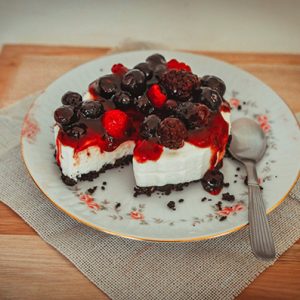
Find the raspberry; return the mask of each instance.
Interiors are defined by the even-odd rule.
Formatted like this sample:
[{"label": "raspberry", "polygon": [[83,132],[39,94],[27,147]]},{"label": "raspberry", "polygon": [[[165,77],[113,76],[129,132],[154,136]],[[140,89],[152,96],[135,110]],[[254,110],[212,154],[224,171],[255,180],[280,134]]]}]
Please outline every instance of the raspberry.
[{"label": "raspberry", "polygon": [[171,59],[171,60],[167,62],[167,68],[170,69],[180,70],[184,70],[188,72],[191,72],[191,67],[186,64],[182,62],[179,62],[175,59]]},{"label": "raspberry", "polygon": [[182,147],[184,143],[184,140],[187,136],[187,130],[185,126],[179,119],[171,117],[168,117],[161,122],[158,130],[158,134],[160,143],[161,144],[166,147],[172,149],[177,149]]},{"label": "raspberry", "polygon": [[103,126],[108,134],[114,138],[120,138],[124,137],[125,134],[128,127],[128,118],[127,114],[120,110],[115,109],[117,110],[112,110],[105,112],[103,116],[102,121]]},{"label": "raspberry", "polygon": [[155,107],[160,108],[163,106],[167,98],[167,97],[163,92],[161,88],[158,84],[153,84],[149,89],[148,88],[147,95],[150,100]]},{"label": "raspberry", "polygon": [[112,73],[122,76],[123,75],[127,72],[128,72],[128,70],[123,64],[119,63],[118,64],[114,64],[111,69]]},{"label": "raspberry", "polygon": [[189,100],[192,96],[193,90],[195,89],[193,88],[197,86],[198,81],[198,77],[190,72],[189,72],[182,70],[176,70],[172,69],[163,74],[163,75],[161,79],[161,83],[165,88],[169,96],[169,98],[173,98],[177,99],[181,101],[185,101]]}]

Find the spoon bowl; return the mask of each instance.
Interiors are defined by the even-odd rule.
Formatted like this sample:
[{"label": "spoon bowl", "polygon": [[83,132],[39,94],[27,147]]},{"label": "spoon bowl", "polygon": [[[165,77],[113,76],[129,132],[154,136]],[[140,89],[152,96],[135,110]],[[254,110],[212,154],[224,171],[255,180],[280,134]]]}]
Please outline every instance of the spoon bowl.
[{"label": "spoon bowl", "polygon": [[234,157],[239,161],[250,160],[254,162],[261,160],[266,150],[267,142],[266,136],[259,125],[254,121],[250,119],[246,118],[242,118],[233,122],[231,131],[232,135],[232,139],[229,150]]}]

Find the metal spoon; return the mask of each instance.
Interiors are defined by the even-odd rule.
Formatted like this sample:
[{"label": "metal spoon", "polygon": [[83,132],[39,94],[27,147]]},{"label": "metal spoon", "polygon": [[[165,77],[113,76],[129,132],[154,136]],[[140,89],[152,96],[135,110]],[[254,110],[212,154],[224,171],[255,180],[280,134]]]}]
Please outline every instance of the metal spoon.
[{"label": "metal spoon", "polygon": [[247,172],[248,178],[249,206],[248,216],[250,231],[250,241],[253,253],[260,258],[267,259],[271,259],[275,257],[275,248],[273,239],[267,218],[266,211],[258,181],[256,169],[256,164],[263,156],[265,152],[267,144],[266,137],[258,124],[250,119],[246,118],[242,118],[233,122],[231,131],[232,139],[229,149],[233,157],[242,163],[245,167]]}]

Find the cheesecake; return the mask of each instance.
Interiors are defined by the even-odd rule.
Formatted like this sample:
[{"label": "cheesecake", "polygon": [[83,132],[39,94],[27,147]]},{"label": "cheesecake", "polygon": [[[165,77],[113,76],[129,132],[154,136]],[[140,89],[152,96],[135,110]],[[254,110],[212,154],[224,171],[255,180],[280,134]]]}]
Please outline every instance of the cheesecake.
[{"label": "cheesecake", "polygon": [[55,123],[54,127],[55,151],[56,162],[60,168],[62,180],[68,185],[74,185],[81,180],[92,180],[109,169],[132,163],[135,182],[134,192],[136,196],[142,194],[150,195],[157,190],[168,194],[173,190],[181,190],[191,182],[199,181],[209,173],[213,185],[215,179],[221,175],[211,176],[218,171],[224,156],[230,133],[230,106],[224,98],[225,84],[220,78],[212,75],[199,76],[193,73],[190,66],[173,58],[167,62],[161,54],[153,54],[131,69],[119,63],[112,66],[111,73],[94,80],[83,95],[70,91],[66,92],[61,99],[62,105],[55,110],[54,115]]}]

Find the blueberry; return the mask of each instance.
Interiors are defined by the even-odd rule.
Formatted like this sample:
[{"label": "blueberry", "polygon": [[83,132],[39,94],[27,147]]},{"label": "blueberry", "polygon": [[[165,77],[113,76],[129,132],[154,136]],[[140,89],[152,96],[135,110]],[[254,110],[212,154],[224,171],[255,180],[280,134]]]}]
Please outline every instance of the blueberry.
[{"label": "blueberry", "polygon": [[222,98],[217,91],[214,90],[208,87],[203,87],[201,92],[200,101],[200,102],[204,104],[210,109],[213,111],[217,111],[219,108],[222,102]]},{"label": "blueberry", "polygon": [[161,121],[159,117],[153,114],[146,117],[141,125],[140,132],[141,137],[145,139],[147,139],[155,137],[160,123]]},{"label": "blueberry", "polygon": [[75,107],[79,107],[82,103],[82,97],[79,93],[69,91],[63,95],[61,99],[62,104],[65,105],[69,105]]},{"label": "blueberry", "polygon": [[151,114],[154,110],[154,108],[151,102],[145,94],[137,99],[136,105],[136,109],[142,113],[146,115],[147,115]]},{"label": "blueberry", "polygon": [[172,115],[176,115],[177,113],[178,105],[176,101],[171,99],[170,99],[166,101],[163,107],[164,111],[164,113],[168,116]]},{"label": "blueberry", "polygon": [[218,92],[221,97],[223,97],[225,93],[226,89],[226,88],[225,84],[223,80],[215,76],[210,75],[206,75],[202,77],[201,82],[203,86],[209,87],[214,90]]},{"label": "blueberry", "polygon": [[162,54],[155,53],[157,54],[154,54],[150,56],[146,59],[146,63],[147,62],[152,65],[166,64],[166,60],[165,60],[164,56],[160,55]]},{"label": "blueberry", "polygon": [[153,74],[153,72],[150,67],[148,63],[144,62],[143,62],[141,63],[140,63],[133,68],[136,69],[137,69],[143,72],[146,78],[146,80],[148,80],[152,78]]},{"label": "blueberry", "polygon": [[211,170],[207,171],[201,181],[203,187],[207,192],[212,193],[216,192],[222,189],[224,181],[224,176],[220,171],[216,170]]},{"label": "blueberry", "polygon": [[74,108],[71,106],[62,106],[58,108],[57,108],[54,113],[54,118],[56,122],[63,126],[65,126],[69,125],[75,121],[77,120],[75,111],[74,113]]},{"label": "blueberry", "polygon": [[134,96],[138,96],[143,94],[146,88],[146,84],[145,77],[144,73],[141,71],[136,69],[132,69],[125,74],[122,79],[122,89],[128,92]]},{"label": "blueberry", "polygon": [[122,91],[116,94],[112,97],[112,100],[117,108],[122,108],[124,109],[129,107],[133,104],[133,100],[132,96],[129,93]]},{"label": "blueberry", "polygon": [[102,104],[98,101],[91,100],[87,101],[84,101],[81,108],[80,107],[80,112],[85,118],[94,119],[98,118],[104,112],[104,108]]},{"label": "blueberry", "polygon": [[113,74],[109,75],[106,75],[98,79],[95,84],[95,89],[97,94],[107,99],[110,99],[119,89],[119,80],[117,76]]},{"label": "blueberry", "polygon": [[85,135],[87,131],[87,128],[85,124],[78,124],[74,125],[66,131],[67,135],[73,138],[78,139]]}]

